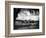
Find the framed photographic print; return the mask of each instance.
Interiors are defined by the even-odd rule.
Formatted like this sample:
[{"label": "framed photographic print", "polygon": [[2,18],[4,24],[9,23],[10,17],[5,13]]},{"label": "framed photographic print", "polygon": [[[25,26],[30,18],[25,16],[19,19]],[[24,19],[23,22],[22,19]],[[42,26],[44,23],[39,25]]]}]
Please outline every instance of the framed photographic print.
[{"label": "framed photographic print", "polygon": [[6,19],[5,23],[6,21],[5,26],[5,36],[10,37],[24,36],[29,36],[40,35],[44,35],[45,33],[45,4],[43,3],[36,3],[24,2],[20,2],[10,1],[6,1],[5,4],[5,12],[6,10],[5,17],[6,17],[5,21]]}]

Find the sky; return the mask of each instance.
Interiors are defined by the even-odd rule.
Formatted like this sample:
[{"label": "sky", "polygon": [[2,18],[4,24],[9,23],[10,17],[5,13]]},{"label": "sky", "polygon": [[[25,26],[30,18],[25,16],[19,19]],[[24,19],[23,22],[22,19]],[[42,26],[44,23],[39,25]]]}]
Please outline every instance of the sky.
[{"label": "sky", "polygon": [[[16,19],[19,19],[19,20],[34,20],[34,21],[38,21],[39,17],[38,15],[34,15],[34,14],[32,15],[32,13],[31,14],[29,10],[21,10],[20,13],[18,13],[18,17]],[[35,12],[34,13],[35,13]]]}]

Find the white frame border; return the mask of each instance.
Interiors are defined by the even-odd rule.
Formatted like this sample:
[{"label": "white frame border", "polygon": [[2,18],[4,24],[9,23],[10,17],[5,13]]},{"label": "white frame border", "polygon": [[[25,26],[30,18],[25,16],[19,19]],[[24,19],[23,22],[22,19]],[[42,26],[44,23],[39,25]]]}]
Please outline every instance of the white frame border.
[{"label": "white frame border", "polygon": [[[31,33],[42,32],[42,6],[30,6],[24,5],[26,6],[22,5],[11,5],[11,13],[10,17],[11,15],[10,20],[11,18],[10,22],[11,20],[10,24],[11,28],[10,29],[10,33]],[[39,14],[40,22],[40,27],[39,25],[40,29],[33,29],[29,31],[29,30],[24,31],[26,30],[13,30],[13,8],[29,8],[30,9],[31,8],[40,9],[40,16]]]}]

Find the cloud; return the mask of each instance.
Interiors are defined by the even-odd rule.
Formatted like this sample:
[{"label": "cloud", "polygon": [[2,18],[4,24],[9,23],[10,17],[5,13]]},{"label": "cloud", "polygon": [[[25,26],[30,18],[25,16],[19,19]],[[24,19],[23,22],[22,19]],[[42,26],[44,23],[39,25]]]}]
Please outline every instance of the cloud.
[{"label": "cloud", "polygon": [[33,20],[37,21],[39,17],[39,16],[32,15],[29,10],[21,10],[19,14],[18,12],[18,17],[15,19],[20,20]]}]

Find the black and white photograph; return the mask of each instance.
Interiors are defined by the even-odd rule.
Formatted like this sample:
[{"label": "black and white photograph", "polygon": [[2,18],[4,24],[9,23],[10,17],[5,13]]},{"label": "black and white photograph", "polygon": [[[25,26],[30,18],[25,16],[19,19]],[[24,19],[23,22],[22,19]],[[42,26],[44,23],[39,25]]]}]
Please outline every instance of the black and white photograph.
[{"label": "black and white photograph", "polygon": [[14,28],[12,29],[17,30],[31,29],[39,29],[39,9],[29,8],[31,9],[27,8],[13,8],[14,12]]},{"label": "black and white photograph", "polygon": [[5,6],[5,11],[6,9],[5,13],[6,11],[5,15],[6,19],[5,17],[5,36],[8,37],[12,37],[25,36],[30,36],[43,35],[45,34],[45,3],[34,3],[30,2],[32,3],[26,2],[19,2],[15,1],[17,2],[13,1],[8,2],[10,1],[6,1]]}]

